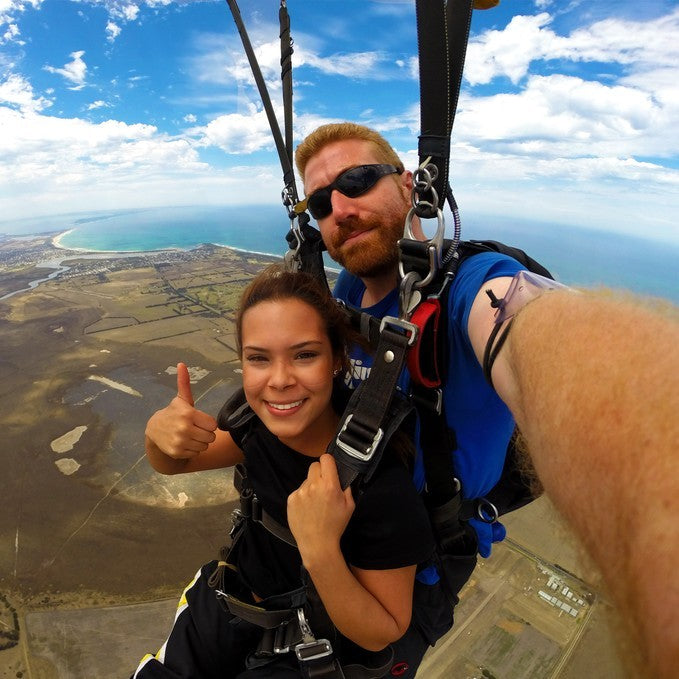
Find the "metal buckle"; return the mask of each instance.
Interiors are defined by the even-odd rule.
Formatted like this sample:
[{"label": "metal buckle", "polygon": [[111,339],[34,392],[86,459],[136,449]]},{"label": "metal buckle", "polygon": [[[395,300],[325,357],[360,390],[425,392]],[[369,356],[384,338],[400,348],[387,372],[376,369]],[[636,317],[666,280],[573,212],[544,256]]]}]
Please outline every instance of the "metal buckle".
[{"label": "metal buckle", "polygon": [[484,497],[483,497],[476,500],[476,504],[475,511],[477,519],[485,523],[491,524],[497,521],[499,517],[499,512],[495,505]]},{"label": "metal buckle", "polygon": [[229,537],[233,539],[238,530],[245,519],[242,512],[239,508],[232,509],[231,518],[232,526],[229,533]]},{"label": "metal buckle", "polygon": [[251,519],[256,522],[262,522],[262,508],[257,496],[253,493],[252,497],[251,510]]},{"label": "metal buckle", "polygon": [[274,635],[273,652],[275,654],[283,654],[287,653],[291,650],[289,644],[284,646],[285,640],[285,635],[289,623],[287,622],[282,624],[277,627]]},{"label": "metal buckle", "polygon": [[417,338],[419,331],[418,325],[405,320],[391,316],[386,316],[381,319],[380,326],[380,334],[386,326],[396,327],[410,333],[408,340],[408,346],[413,346]]},{"label": "metal buckle", "polygon": [[295,651],[298,661],[303,662],[310,662],[327,657],[332,655],[333,651],[331,644],[327,639],[320,639],[305,643],[301,643],[295,646]]},{"label": "metal buckle", "polygon": [[[433,280],[441,265],[442,254],[443,238],[445,231],[445,221],[441,209],[436,209],[437,229],[433,237],[427,240],[428,246],[429,271],[423,280],[415,283],[414,288],[419,289],[425,287]],[[415,214],[415,209],[411,208],[406,218],[403,237],[412,240],[417,240],[414,235],[412,227],[412,221]],[[399,274],[402,279],[406,274],[404,269],[403,262],[399,261]]]},{"label": "metal buckle", "polygon": [[353,413],[348,415],[336,439],[336,442],[339,447],[350,456],[365,462],[370,460],[374,453],[377,446],[383,437],[384,432],[380,427],[378,429],[370,445],[366,448],[365,453],[344,442],[340,438],[342,434],[346,429],[353,416]]},{"label": "metal buckle", "polygon": [[290,231],[294,236],[296,244],[294,248],[290,247],[284,255],[284,263],[286,270],[294,273],[301,269],[301,260],[300,249],[305,239],[299,226],[295,224],[294,219],[291,218],[290,227]]}]

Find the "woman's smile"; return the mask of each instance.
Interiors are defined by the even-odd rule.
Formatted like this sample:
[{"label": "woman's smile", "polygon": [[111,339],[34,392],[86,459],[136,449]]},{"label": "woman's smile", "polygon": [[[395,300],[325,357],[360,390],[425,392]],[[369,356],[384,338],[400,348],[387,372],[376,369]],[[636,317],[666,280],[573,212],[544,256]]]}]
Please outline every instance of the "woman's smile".
[{"label": "woman's smile", "polygon": [[243,385],[248,402],[264,425],[286,445],[303,454],[319,456],[324,452],[336,428],[338,417],[332,408],[333,372],[342,361],[334,356],[324,321],[315,309],[299,299],[290,298],[279,300],[267,300],[250,307],[243,316],[242,337]]}]

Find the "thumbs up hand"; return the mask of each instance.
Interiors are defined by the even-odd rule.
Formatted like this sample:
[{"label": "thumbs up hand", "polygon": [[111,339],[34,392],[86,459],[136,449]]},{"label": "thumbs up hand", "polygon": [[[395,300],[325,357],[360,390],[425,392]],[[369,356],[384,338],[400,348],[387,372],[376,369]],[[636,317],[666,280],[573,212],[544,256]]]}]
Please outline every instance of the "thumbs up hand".
[{"label": "thumbs up hand", "polygon": [[188,369],[184,363],[178,363],[177,368],[177,396],[164,408],[155,412],[148,421],[146,429],[147,447],[149,442],[166,456],[177,459],[188,459],[196,456],[207,449],[215,439],[216,421],[211,415],[195,409]]}]

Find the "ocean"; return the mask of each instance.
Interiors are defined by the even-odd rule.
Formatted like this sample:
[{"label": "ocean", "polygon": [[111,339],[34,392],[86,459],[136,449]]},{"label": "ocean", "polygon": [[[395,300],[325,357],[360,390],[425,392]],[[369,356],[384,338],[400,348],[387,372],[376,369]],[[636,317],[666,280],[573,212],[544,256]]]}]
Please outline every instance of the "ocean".
[{"label": "ocean", "polygon": [[[248,208],[244,206],[159,208],[111,211],[0,224],[0,232],[19,234],[59,231],[70,231],[59,240],[63,247],[96,251],[145,251],[171,248],[190,249],[204,243],[212,243],[255,252],[280,255],[288,248],[284,238],[290,227],[283,207],[270,205]],[[520,247],[548,268],[558,280],[568,285],[625,289],[639,294],[665,298],[679,305],[679,245],[595,230],[534,222],[463,215],[462,238],[490,238]],[[447,230],[452,231],[452,219],[448,218]],[[331,260],[326,260],[329,266],[337,268]]]}]

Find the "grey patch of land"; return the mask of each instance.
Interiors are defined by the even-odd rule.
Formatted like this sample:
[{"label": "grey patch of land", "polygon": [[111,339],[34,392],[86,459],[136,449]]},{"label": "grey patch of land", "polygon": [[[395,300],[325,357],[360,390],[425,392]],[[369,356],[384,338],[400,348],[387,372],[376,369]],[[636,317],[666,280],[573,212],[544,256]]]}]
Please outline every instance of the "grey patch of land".
[{"label": "grey patch of land", "polygon": [[[0,428],[3,432],[2,511],[0,515],[0,590],[7,599],[0,608],[0,640],[8,640],[0,654],[0,678],[63,679],[128,677],[143,653],[156,651],[167,635],[177,596],[202,563],[215,557],[225,538],[234,497],[228,472],[164,478],[150,469],[143,456],[143,428],[150,413],[166,404],[175,392],[174,366],[180,359],[192,367],[197,406],[214,414],[239,383],[232,313],[243,285],[271,259],[208,245],[195,250],[88,259],[79,253],[54,248],[49,235],[28,239],[0,239],[0,295],[25,288],[55,269],[35,266],[42,262],[64,262],[69,270],[33,289],[0,300],[0,374]],[[542,499],[507,518],[511,540],[481,562],[461,596],[454,629],[427,656],[418,677],[440,677],[573,677],[595,667],[598,677],[624,677],[611,637],[612,612],[601,592],[597,576],[548,502]],[[19,631],[17,643],[13,643],[14,611]]]}]

